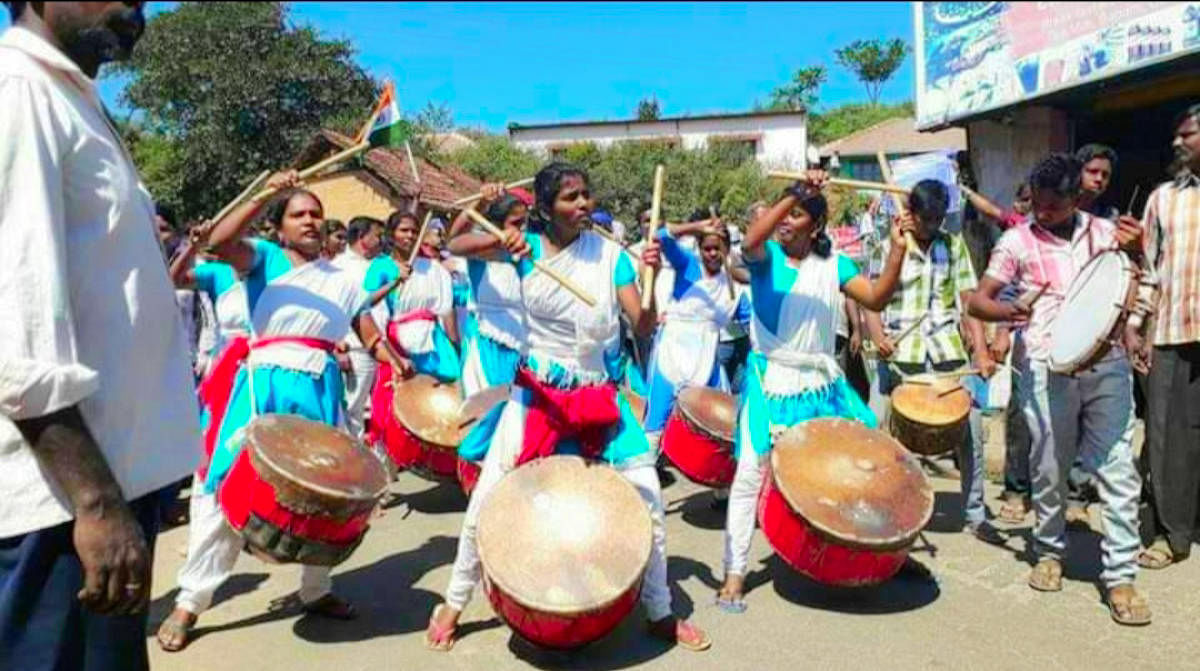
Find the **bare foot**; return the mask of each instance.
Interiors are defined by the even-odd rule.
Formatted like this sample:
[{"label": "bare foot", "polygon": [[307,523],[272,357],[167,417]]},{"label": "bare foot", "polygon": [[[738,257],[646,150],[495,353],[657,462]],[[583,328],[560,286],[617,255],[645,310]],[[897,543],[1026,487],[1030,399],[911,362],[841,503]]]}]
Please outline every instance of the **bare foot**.
[{"label": "bare foot", "polygon": [[167,652],[177,652],[183,650],[190,641],[190,633],[197,619],[196,615],[182,608],[176,608],[162,623],[157,633],[157,639],[162,649]]}]

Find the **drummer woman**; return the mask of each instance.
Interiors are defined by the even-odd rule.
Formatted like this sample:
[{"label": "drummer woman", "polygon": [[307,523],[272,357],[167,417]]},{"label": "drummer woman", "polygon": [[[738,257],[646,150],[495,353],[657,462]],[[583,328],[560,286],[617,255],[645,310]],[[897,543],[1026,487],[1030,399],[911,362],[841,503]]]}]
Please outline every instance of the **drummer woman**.
[{"label": "drummer woman", "polygon": [[[654,456],[626,400],[616,390],[620,312],[624,312],[639,334],[648,334],[656,320],[656,309],[642,310],[633,264],[620,246],[585,228],[592,204],[587,175],[577,167],[554,162],[537,173],[534,186],[536,202],[526,233],[508,230],[503,246],[475,233],[458,245],[461,250],[472,243],[479,258],[497,258],[502,250],[518,260],[528,332],[528,353],[519,370],[510,399],[504,406],[477,485],[467,509],[446,600],[434,610],[426,635],[430,648],[449,651],[453,644],[458,620],[481,576],[476,543],[476,525],[482,502],[504,474],[523,462],[557,453],[581,454],[611,463],[642,495],[652,519],[654,544],[640,597],[651,620],[650,633],[692,650],[705,650],[711,643],[705,632],[672,615],[666,563],[664,513]],[[544,273],[534,271],[529,259],[539,259],[580,286],[597,302],[591,308]],[[653,240],[642,253],[643,262],[652,267],[659,266],[659,244]]]},{"label": "drummer woman", "polygon": [[[457,332],[453,307],[452,277],[438,260],[429,258],[428,249],[423,248],[410,268],[408,262],[420,229],[416,215],[404,212],[395,212],[387,219],[387,228],[393,243],[390,255],[377,257],[368,268],[363,287],[371,293],[372,314],[381,322],[386,322],[388,341],[410,361],[414,371],[446,382],[457,381],[461,367],[459,356],[449,334]],[[394,446],[399,439],[392,412],[372,412],[368,426],[372,441]],[[371,397],[372,409],[391,409],[393,393],[391,372],[385,365],[380,368]]]},{"label": "drummer woman", "polygon": [[[746,325],[751,314],[748,297],[737,292],[726,270],[726,261],[730,248],[730,234],[717,218],[680,224],[669,224],[658,232],[663,255],[675,270],[670,304],[663,309],[665,318],[657,334],[651,356],[648,377],[650,385],[645,427],[650,444],[657,449],[662,432],[679,391],[688,386],[705,386],[729,392],[729,382],[719,361],[718,350],[721,331],[732,321]],[[698,252],[689,251],[680,241],[687,236],[696,236]]]},{"label": "drummer woman", "polygon": [[[313,193],[298,188],[294,171],[272,177],[268,184],[280,192],[263,207],[256,200],[240,207],[218,223],[208,239],[219,258],[245,277],[253,339],[240,352],[246,365],[236,366],[228,381],[232,388],[227,407],[213,421],[220,427],[204,487],[209,495],[217,490],[241,449],[239,434],[258,414],[286,412],[337,427],[344,424],[342,377],[333,355],[336,344],[344,340],[352,326],[374,355],[404,371],[409,364],[390,349],[367,311],[368,294],[321,256],[323,206]],[[227,524],[213,524],[205,529],[205,537],[188,544],[202,547],[213,564],[207,578],[180,591],[174,611],[160,630],[159,637],[166,651],[183,649],[198,615],[211,604],[213,593],[229,573],[243,546],[241,538]],[[299,596],[307,613],[346,620],[357,615],[352,605],[331,593],[330,567],[303,566]],[[280,241],[279,245],[260,239],[243,239],[243,231],[261,208]]]},{"label": "drummer woman", "polygon": [[806,420],[821,417],[846,417],[875,427],[875,416],[847,382],[834,357],[838,312],[843,309],[843,293],[868,309],[879,310],[888,302],[898,284],[905,246],[899,223],[891,231],[892,246],[879,278],[873,285],[847,256],[831,253],[831,241],[825,231],[826,200],[818,191],[828,177],[823,171],[810,171],[807,181],[794,184],[773,206],[751,224],[742,242],[742,252],[751,277],[753,351],[749,357],[736,437],[738,463],[730,493],[724,552],[725,581],[717,596],[717,605],[728,612],[744,612],[743,589],[755,520],[756,502],[766,471],[767,460],[775,433]]}]

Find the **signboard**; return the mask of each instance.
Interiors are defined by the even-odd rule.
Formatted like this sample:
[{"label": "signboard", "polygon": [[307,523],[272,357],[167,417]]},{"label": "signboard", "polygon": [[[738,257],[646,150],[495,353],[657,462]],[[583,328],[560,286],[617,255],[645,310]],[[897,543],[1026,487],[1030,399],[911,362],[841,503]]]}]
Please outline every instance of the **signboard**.
[{"label": "signboard", "polygon": [[1188,2],[914,2],[917,121],[918,128],[925,129],[990,110],[1200,51],[1200,0]]}]

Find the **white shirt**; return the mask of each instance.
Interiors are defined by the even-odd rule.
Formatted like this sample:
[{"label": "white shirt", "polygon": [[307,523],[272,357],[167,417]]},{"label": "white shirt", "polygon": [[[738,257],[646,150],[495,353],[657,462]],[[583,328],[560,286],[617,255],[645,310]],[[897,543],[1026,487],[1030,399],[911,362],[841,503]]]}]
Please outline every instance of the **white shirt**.
[{"label": "white shirt", "polygon": [[10,28],[0,40],[0,229],[0,539],[64,523],[73,516],[67,499],[42,470],[12,420],[36,418],[76,404],[127,499],[139,498],[189,474],[200,452],[201,444],[187,340],[157,238],[153,205],[127,152],[105,116],[93,82],[56,48],[26,29]]},{"label": "white shirt", "polygon": [[[348,278],[360,288],[364,286],[367,271],[372,261],[354,251],[353,247],[348,245],[344,251],[330,261],[333,266],[347,273]],[[352,328],[345,341],[351,349],[364,350],[363,344]]]}]

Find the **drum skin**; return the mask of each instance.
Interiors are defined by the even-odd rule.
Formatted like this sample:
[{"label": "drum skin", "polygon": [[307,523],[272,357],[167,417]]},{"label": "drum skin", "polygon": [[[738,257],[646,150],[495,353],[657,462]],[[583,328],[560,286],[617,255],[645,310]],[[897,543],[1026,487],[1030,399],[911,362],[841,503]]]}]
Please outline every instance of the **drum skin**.
[{"label": "drum skin", "polygon": [[417,375],[397,383],[393,396],[393,411],[400,429],[398,439],[386,446],[389,455],[398,468],[414,470],[419,474],[432,479],[456,479],[458,465],[457,448],[469,430],[469,426],[463,426],[459,419],[459,407],[462,401],[459,386],[456,382],[444,383],[429,375]]},{"label": "drum skin", "polygon": [[733,434],[738,409],[734,396],[714,389],[691,387],[681,391],[663,432],[662,441],[663,452],[684,475],[698,484],[716,488],[727,488],[732,484],[736,467]]},{"label": "drum skin", "polygon": [[760,496],[758,511],[760,526],[776,553],[794,569],[818,582],[837,587],[858,587],[878,584],[891,578],[901,568],[915,539],[932,515],[934,498],[931,486],[912,454],[888,435],[848,419],[818,419],[802,423],[782,433],[772,451],[770,472]]},{"label": "drum skin", "polygon": [[1052,372],[1071,375],[1090,368],[1103,359],[1111,351],[1112,343],[1120,340],[1126,323],[1137,301],[1140,272],[1132,261],[1122,251],[1104,250],[1095,255],[1079,272],[1068,288],[1061,308],[1050,329],[1051,346],[1049,354],[1049,367]]},{"label": "drum skin", "polygon": [[932,384],[905,383],[896,387],[892,394],[892,408],[890,424],[892,435],[913,453],[930,456],[947,453],[964,445],[969,431],[970,394],[963,388],[946,392],[958,385],[952,380],[940,380]]},{"label": "drum skin", "polygon": [[229,524],[242,535],[255,555],[275,563],[300,563],[332,566],[344,561],[359,544],[368,527],[371,514],[386,488],[387,475],[377,458],[346,434],[321,423],[293,416],[269,414],[258,417],[247,427],[245,443],[218,491],[217,499]]},{"label": "drum skin", "polygon": [[485,591],[496,612],[521,638],[548,649],[578,649],[610,633],[635,607],[652,548],[651,520],[645,504],[633,486],[611,467],[570,456],[552,456],[527,463],[506,474],[483,502],[478,523],[478,546]]}]

